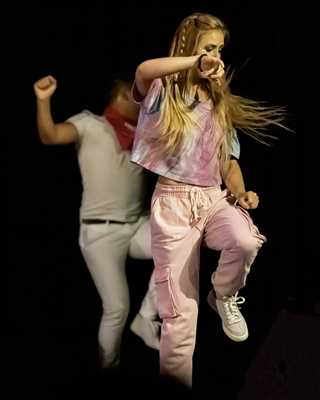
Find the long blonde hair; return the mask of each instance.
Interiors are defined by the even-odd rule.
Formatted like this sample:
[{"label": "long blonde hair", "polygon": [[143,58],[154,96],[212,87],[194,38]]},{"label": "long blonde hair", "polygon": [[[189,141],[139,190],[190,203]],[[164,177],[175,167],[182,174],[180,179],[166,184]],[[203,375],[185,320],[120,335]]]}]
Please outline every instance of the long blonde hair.
[{"label": "long blonde hair", "polygon": [[[217,81],[213,80],[202,80],[201,85],[208,93],[213,103],[213,116],[218,122],[223,133],[221,140],[220,152],[219,156],[222,161],[227,160],[230,156],[231,143],[234,129],[238,129],[265,144],[266,137],[274,137],[265,132],[269,125],[275,125],[284,128],[283,123],[285,107],[267,106],[260,102],[232,94],[230,90],[230,84],[233,74],[231,73]],[[161,127],[159,140],[162,144],[164,153],[169,154],[179,154],[185,141],[188,137],[188,133],[196,123],[192,118],[190,106],[186,104],[185,96],[190,85],[192,70],[190,69],[164,77],[165,85],[164,95],[161,106],[159,123]],[[209,31],[218,30],[222,32],[226,41],[229,37],[229,33],[224,23],[218,18],[208,14],[196,13],[187,17],[181,22],[174,35],[169,54],[171,56],[189,56],[194,55],[201,36]]]}]

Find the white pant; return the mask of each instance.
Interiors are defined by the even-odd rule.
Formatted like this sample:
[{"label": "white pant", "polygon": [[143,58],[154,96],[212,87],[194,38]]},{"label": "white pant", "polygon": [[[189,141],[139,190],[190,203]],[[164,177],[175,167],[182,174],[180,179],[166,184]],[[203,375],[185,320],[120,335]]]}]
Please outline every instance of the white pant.
[{"label": "white pant", "polygon": [[[96,224],[81,224],[79,242],[82,253],[102,301],[103,307],[103,313],[99,329],[98,339],[102,354],[103,367],[112,367],[118,365],[120,358],[120,348],[122,335],[129,311],[129,292],[125,269],[127,255],[140,259],[151,259],[151,239],[149,218],[144,216],[134,223],[118,224],[114,223]],[[147,293],[142,303],[140,312],[145,318],[155,319],[157,315],[156,300],[156,293],[154,281],[154,274],[152,274]]]}]

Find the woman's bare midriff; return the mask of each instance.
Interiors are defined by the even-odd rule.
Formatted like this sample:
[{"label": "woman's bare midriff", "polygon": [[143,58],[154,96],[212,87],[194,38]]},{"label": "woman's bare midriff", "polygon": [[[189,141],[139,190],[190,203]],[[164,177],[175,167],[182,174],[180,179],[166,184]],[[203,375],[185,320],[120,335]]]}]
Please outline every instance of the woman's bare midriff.
[{"label": "woman's bare midriff", "polygon": [[158,179],[158,183],[165,185],[176,185],[174,186],[180,185],[184,186],[187,185],[202,188],[208,188],[208,186],[204,186],[192,184],[188,184],[180,181],[176,181],[172,179],[161,176],[159,176]]},{"label": "woman's bare midriff", "polygon": [[185,183],[173,180],[172,179],[161,176],[159,176],[158,181],[160,184],[169,185],[185,185]]}]

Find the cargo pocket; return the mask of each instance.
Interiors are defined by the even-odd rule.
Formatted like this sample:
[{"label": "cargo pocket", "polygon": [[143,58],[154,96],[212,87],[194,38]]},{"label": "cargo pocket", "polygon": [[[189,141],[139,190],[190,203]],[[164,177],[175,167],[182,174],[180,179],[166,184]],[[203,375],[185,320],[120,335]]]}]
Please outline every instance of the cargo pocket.
[{"label": "cargo pocket", "polygon": [[160,270],[155,269],[155,282],[157,290],[158,312],[161,319],[166,318],[175,318],[178,314],[177,309],[173,287],[171,275],[169,268],[164,268]]}]

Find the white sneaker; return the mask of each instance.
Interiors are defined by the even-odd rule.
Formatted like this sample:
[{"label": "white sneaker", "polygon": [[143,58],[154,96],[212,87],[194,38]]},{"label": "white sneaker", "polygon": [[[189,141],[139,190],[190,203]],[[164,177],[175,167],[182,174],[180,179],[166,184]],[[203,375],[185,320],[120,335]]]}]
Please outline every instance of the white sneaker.
[{"label": "white sneaker", "polygon": [[244,318],[239,310],[238,305],[245,302],[245,297],[238,297],[238,292],[232,296],[225,296],[221,299],[217,299],[211,290],[207,298],[208,304],[218,313],[222,320],[223,329],[226,335],[231,339],[237,342],[243,341],[248,338],[248,330],[246,322]]},{"label": "white sneaker", "polygon": [[159,330],[160,330],[161,323],[144,317],[138,313],[134,319],[130,326],[131,331],[133,332],[143,340],[146,345],[156,350],[159,350],[160,346]]}]

